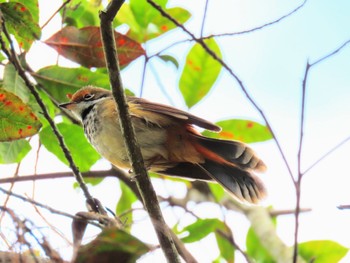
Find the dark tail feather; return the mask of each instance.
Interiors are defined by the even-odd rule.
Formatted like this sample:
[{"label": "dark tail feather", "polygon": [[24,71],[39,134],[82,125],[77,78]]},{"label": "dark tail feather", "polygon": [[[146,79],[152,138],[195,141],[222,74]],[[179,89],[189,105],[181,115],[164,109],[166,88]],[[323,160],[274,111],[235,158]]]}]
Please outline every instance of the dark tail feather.
[{"label": "dark tail feather", "polygon": [[174,176],[185,177],[196,180],[211,180],[215,181],[224,187],[229,192],[233,194],[237,198],[242,201],[246,201],[250,203],[256,203],[266,195],[265,189],[261,181],[255,176],[249,172],[233,166],[228,166],[216,163],[207,159],[206,162],[202,164],[180,163],[173,167],[161,172],[161,173]]},{"label": "dark tail feather", "polygon": [[205,156],[209,151],[219,156],[230,163],[244,170],[253,170],[258,172],[262,172],[266,170],[266,166],[264,163],[255,153],[249,146],[244,143],[237,141],[232,141],[215,139],[204,137],[200,135],[192,134],[193,137],[195,137],[200,146],[197,150],[201,152]]},{"label": "dark tail feather", "polygon": [[210,177],[221,185],[241,201],[247,201],[250,203],[256,203],[260,200],[266,196],[266,191],[260,179],[248,171],[240,169],[236,167],[223,165],[208,160],[203,164],[199,165],[203,171]]}]

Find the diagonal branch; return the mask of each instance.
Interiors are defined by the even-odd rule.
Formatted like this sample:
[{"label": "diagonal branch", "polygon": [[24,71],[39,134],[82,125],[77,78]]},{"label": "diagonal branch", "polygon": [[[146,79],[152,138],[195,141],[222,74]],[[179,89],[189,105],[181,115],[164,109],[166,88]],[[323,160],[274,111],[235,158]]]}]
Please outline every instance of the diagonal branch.
[{"label": "diagonal branch", "polygon": [[100,13],[101,27],[101,32],[107,65],[113,96],[117,105],[121,128],[128,154],[129,160],[131,161],[133,170],[136,175],[135,179],[143,201],[144,206],[149,214],[157,234],[160,245],[168,262],[180,262],[179,257],[169,230],[164,221],[155,192],[153,188],[144,165],[143,159],[140,148],[136,139],[134,130],[131,121],[121,79],[119,64],[114,36],[114,31],[112,25],[113,20],[124,1],[122,0],[115,0],[110,2],[106,10]]}]

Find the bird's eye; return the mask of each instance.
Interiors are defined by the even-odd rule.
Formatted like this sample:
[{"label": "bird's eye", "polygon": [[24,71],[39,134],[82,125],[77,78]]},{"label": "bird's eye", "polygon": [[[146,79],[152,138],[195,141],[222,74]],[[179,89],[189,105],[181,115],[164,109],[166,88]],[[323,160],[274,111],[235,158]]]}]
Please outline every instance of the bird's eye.
[{"label": "bird's eye", "polygon": [[94,94],[92,94],[88,93],[84,95],[83,98],[86,102],[87,101],[91,100],[94,96]]}]

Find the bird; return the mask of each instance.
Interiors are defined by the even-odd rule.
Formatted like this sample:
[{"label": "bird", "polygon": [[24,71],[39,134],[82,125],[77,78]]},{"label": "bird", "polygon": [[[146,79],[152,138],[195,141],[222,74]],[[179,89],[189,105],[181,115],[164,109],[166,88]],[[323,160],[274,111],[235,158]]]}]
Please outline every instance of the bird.
[{"label": "bird", "polygon": [[[126,96],[128,107],[136,138],[140,147],[146,168],[150,171],[163,175],[179,177],[191,180],[199,180],[218,183],[236,199],[244,203],[256,204],[266,196],[266,189],[261,180],[254,173],[266,171],[266,165],[248,145],[240,141],[209,138],[202,135],[195,126],[215,132],[219,132],[221,128],[211,122],[174,107],[153,102],[145,99],[132,96]],[[81,121],[86,137],[95,149],[106,159],[114,165],[123,169],[131,169],[124,140],[119,122],[119,117],[117,107],[111,91],[106,89],[89,85],[81,88],[72,95],[68,96],[71,101],[58,105],[62,108],[71,111],[76,118]]]}]

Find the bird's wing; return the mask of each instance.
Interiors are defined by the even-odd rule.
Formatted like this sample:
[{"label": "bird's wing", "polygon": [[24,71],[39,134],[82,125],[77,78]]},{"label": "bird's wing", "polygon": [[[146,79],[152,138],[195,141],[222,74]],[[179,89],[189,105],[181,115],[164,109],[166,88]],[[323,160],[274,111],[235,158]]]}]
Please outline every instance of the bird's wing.
[{"label": "bird's wing", "polygon": [[[147,116],[146,121],[157,123],[164,123],[165,120],[164,117],[171,117],[182,121],[189,124],[193,124],[200,127],[213,131],[220,131],[221,129],[220,127],[206,120],[193,115],[187,112],[177,109],[173,107],[157,103],[151,102],[147,100],[141,98],[133,97],[128,97],[128,102],[131,115],[138,116]],[[146,111],[154,114],[142,114],[142,111]]]}]

